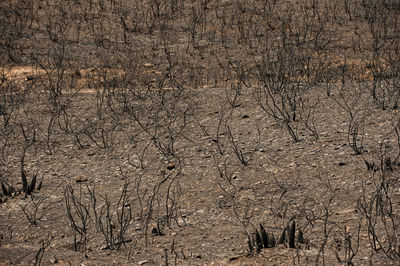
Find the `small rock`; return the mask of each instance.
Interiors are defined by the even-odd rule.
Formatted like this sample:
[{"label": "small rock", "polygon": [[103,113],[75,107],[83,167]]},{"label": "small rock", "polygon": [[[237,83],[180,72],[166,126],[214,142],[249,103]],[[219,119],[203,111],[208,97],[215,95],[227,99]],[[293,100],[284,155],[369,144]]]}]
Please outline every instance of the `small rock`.
[{"label": "small rock", "polygon": [[312,165],[312,167],[316,168],[318,165],[315,161]]},{"label": "small rock", "polygon": [[142,260],[144,261],[140,261],[139,260],[138,265],[148,264],[151,262],[148,260]]},{"label": "small rock", "polygon": [[88,180],[86,176],[82,175],[78,175],[80,176],[77,176],[73,179],[75,179],[75,182],[79,183],[86,182]]},{"label": "small rock", "polygon": [[168,170],[172,170],[176,168],[174,167],[176,167],[174,162],[172,162],[168,164],[167,169]]},{"label": "small rock", "polygon": [[58,259],[56,257],[52,257],[50,260],[50,264],[51,263],[53,264],[58,263]]},{"label": "small rock", "polygon": [[158,175],[161,176],[165,175],[165,173],[166,173],[164,169],[159,169],[158,171]]}]

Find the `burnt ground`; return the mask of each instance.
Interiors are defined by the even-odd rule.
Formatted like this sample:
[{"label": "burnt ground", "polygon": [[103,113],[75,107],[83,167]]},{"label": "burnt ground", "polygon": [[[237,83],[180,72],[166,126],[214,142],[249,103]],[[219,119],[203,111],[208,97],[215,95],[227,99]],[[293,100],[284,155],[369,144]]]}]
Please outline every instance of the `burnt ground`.
[{"label": "burnt ground", "polygon": [[[195,265],[214,264],[267,265],[312,264],[383,265],[398,264],[400,256],[399,223],[400,185],[398,181],[400,166],[400,127],[398,109],[400,98],[399,1],[219,1],[123,1],[7,0],[0,3],[0,238],[0,264],[42,264],[97,265],[130,264],[148,265],[172,264]],[[262,224],[270,241],[260,246],[266,235],[258,237]]]}]

